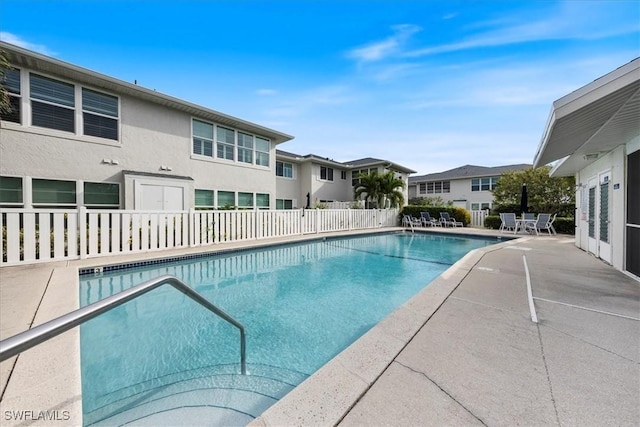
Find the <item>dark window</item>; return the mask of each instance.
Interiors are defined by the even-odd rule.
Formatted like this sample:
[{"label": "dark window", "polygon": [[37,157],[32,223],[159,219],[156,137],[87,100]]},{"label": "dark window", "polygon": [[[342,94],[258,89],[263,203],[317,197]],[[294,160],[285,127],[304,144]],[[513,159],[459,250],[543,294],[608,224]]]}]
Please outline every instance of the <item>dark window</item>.
[{"label": "dark window", "polygon": [[109,139],[118,140],[118,99],[116,97],[84,88],[82,90],[83,115],[84,127],[84,134]]},{"label": "dark window", "polygon": [[320,170],[320,178],[323,180],[333,181],[333,168],[329,168],[321,165]]},{"label": "dark window", "polygon": [[87,135],[110,139],[114,140],[118,140],[118,120],[106,117],[86,113],[83,113],[84,129],[84,134]]},{"label": "dark window", "polygon": [[74,132],[75,126],[75,113],[73,109],[61,107],[55,105],[42,103],[34,101],[32,103],[32,124],[36,126],[60,130],[70,132]]}]

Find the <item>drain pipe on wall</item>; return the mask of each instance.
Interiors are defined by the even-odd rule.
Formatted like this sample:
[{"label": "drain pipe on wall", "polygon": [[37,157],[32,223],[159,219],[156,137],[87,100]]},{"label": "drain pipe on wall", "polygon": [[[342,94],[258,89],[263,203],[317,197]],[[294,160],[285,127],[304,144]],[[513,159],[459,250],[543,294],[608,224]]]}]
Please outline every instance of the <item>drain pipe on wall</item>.
[{"label": "drain pipe on wall", "polygon": [[532,293],[531,282],[530,275],[527,262],[525,254],[523,256],[523,260],[525,271],[527,286],[527,295],[529,307],[530,311],[531,319],[534,323],[538,323],[537,315],[535,309]]}]

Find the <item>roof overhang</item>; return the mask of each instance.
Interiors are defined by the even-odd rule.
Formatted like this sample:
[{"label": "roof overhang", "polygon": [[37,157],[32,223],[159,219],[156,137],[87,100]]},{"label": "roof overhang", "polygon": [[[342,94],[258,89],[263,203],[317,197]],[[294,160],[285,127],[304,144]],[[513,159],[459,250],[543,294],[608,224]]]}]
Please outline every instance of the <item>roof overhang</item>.
[{"label": "roof overhang", "polygon": [[550,173],[555,176],[566,176],[574,174],[604,154],[632,140],[640,134],[640,57],[554,102],[542,139],[534,159],[534,168],[560,160]]},{"label": "roof overhang", "polygon": [[4,51],[10,64],[17,67],[25,67],[35,71],[53,75],[115,93],[125,95],[155,103],[173,109],[204,119],[259,135],[268,138],[277,144],[292,140],[293,136],[213,110],[136,85],[123,81],[43,55],[0,41],[0,49]]}]

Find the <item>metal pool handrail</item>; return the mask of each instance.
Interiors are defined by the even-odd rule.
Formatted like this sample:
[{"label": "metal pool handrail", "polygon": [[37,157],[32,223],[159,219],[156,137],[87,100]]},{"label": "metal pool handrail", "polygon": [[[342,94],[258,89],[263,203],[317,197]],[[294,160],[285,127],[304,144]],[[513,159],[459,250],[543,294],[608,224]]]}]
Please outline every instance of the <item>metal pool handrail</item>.
[{"label": "metal pool handrail", "polygon": [[135,286],[99,301],[74,311],[4,340],[0,342],[0,362],[16,355],[102,314],[165,284],[170,285],[240,330],[241,374],[246,374],[246,349],[245,330],[243,325],[219,308],[214,305],[186,284],[174,276],[164,275]]}]

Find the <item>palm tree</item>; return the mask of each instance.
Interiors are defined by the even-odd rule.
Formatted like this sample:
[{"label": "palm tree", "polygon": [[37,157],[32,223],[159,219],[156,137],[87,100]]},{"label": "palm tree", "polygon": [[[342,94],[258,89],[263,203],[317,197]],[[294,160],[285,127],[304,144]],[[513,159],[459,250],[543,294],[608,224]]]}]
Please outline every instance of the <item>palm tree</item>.
[{"label": "palm tree", "polygon": [[364,194],[365,208],[369,208],[369,200],[378,200],[380,192],[380,176],[376,170],[368,174],[361,173],[358,177],[359,181],[358,185],[354,189],[354,199],[359,200]]},{"label": "palm tree", "polygon": [[389,171],[379,176],[380,188],[379,186],[380,191],[378,195],[378,202],[379,206],[383,206],[385,199],[390,201],[390,207],[401,206],[404,202],[403,192],[401,190],[405,188],[406,184],[402,179],[396,177],[395,172]]}]

